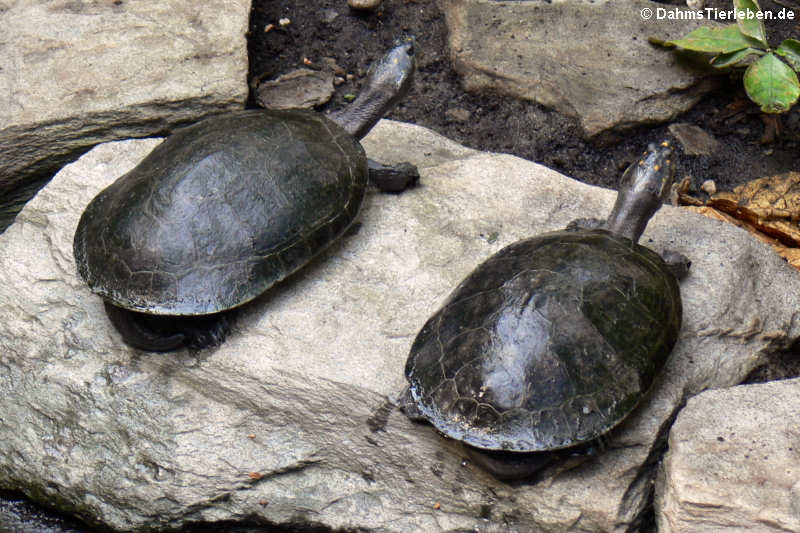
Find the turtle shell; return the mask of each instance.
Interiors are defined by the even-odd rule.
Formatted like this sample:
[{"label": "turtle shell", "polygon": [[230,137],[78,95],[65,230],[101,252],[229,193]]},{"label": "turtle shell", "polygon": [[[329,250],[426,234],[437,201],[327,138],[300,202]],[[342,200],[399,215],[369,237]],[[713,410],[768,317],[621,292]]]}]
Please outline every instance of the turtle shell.
[{"label": "turtle shell", "polygon": [[368,176],[366,155],[358,142],[340,127],[317,112],[302,110],[267,111],[249,110],[218,115],[173,133],[137,166],[101,192],[91,202],[81,217],[74,239],[74,254],[79,272],[92,290],[121,308],[154,314],[199,315],[223,311],[246,303],[308,262],[312,257],[341,235],[355,218],[364,197]]},{"label": "turtle shell", "polygon": [[485,261],[456,288],[444,306],[428,320],[414,341],[406,367],[410,395],[421,415],[446,435],[482,449],[530,452],[565,448],[595,439],[623,420],[644,397],[674,346],[681,326],[682,308],[678,283],[658,253],[604,230],[577,229],[550,233],[513,243]]}]

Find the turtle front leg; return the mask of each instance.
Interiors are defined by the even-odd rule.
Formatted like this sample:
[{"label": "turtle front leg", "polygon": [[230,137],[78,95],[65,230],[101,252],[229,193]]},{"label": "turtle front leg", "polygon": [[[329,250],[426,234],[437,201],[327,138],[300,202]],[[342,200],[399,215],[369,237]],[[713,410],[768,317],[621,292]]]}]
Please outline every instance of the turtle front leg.
[{"label": "turtle front leg", "polygon": [[370,180],[383,192],[399,193],[415,185],[419,180],[419,172],[415,165],[408,163],[400,163],[396,165],[385,165],[372,160],[368,158],[368,170]]}]

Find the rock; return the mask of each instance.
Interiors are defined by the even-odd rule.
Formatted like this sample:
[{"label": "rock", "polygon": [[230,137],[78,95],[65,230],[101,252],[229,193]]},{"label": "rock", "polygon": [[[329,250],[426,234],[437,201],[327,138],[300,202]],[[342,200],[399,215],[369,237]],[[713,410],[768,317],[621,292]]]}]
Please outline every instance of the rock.
[{"label": "rock", "polygon": [[712,155],[720,150],[720,144],[714,137],[701,128],[695,125],[686,123],[673,123],[668,128],[669,132],[679,141],[685,153],[691,155]]},{"label": "rock", "polygon": [[39,185],[68,160],[73,159],[93,145],[115,139],[152,135],[209,113],[243,107],[247,97],[246,35],[250,3],[215,0],[190,5],[183,1],[89,2],[71,1],[45,2],[25,0],[0,3],[0,25],[3,29],[2,48],[4,60],[0,75],[0,199],[0,232]]},{"label": "rock", "polygon": [[581,184],[544,167],[512,156],[480,153],[457,145],[421,127],[383,121],[363,140],[368,155],[384,163],[409,160],[421,169],[421,185],[397,196],[373,192],[366,198],[358,231],[340,241],[309,266],[240,311],[229,339],[217,349],[156,355],[127,348],[105,317],[102,303],[78,278],[72,256],[72,235],[83,208],[98,191],[137,162],[159,142],[153,139],[103,144],[64,170],[30,202],[0,240],[0,461],[0,487],[19,490],[96,523],[123,530],[177,528],[186,523],[241,519],[371,532],[528,531],[624,531],[636,528],[651,496],[656,463],[672,417],[688,396],[709,387],[733,386],[768,354],[789,344],[800,334],[800,275],[764,246],[736,228],[667,206],[650,223],[642,241],[657,250],[668,247],[692,258],[692,272],[682,285],[686,319],[678,346],[648,400],[610,436],[609,448],[578,468],[534,484],[506,485],[465,461],[461,446],[441,438],[430,426],[412,423],[389,402],[404,388],[403,366],[411,344],[420,327],[467,272],[499,248],[531,234],[563,227],[576,217],[606,216],[615,193]]},{"label": "rock", "polygon": [[260,106],[271,109],[311,108],[329,101],[334,92],[334,75],[329,71],[316,71],[303,68],[281,75],[277,79],[258,83],[256,90],[256,99]]},{"label": "rock", "polygon": [[800,378],[705,392],[691,399],[679,415],[670,433],[669,448],[660,471],[656,491],[656,501],[659,533],[690,531],[698,533],[707,532],[744,531],[775,532],[800,531],[800,444],[797,437],[797,422],[800,418]]},{"label": "rock", "polygon": [[692,68],[682,65],[674,51],[653,46],[646,41],[651,35],[665,40],[682,36],[699,26],[717,24],[707,20],[700,21],[643,19],[640,13],[647,8],[654,14],[665,5],[647,0],[590,1],[582,0],[511,2],[488,0],[445,0],[442,4],[447,24],[450,55],[454,68],[461,76],[465,90],[473,92],[498,91],[545,105],[567,115],[577,117],[587,138],[604,132],[670,120],[696,103],[713,85]]}]

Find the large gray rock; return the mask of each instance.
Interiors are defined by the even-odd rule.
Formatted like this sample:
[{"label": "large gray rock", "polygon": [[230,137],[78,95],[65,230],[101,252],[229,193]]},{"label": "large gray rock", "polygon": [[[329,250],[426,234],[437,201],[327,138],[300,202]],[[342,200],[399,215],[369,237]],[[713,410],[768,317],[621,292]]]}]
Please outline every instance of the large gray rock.
[{"label": "large gray rock", "polygon": [[190,3],[180,0],[149,0],[105,2],[15,0],[0,2],[0,27],[4,28],[0,45],[4,59],[0,74],[0,203],[0,231],[18,209],[8,204],[21,204],[27,199],[23,190],[36,186],[29,181],[42,179],[59,168],[60,163],[98,143],[121,138],[152,135],[205,114],[243,106],[247,96],[246,35],[250,3],[243,0],[230,1],[218,0]]},{"label": "large gray rock", "polygon": [[649,226],[642,241],[658,250],[667,247],[686,253],[693,261],[692,274],[682,285],[686,317],[679,344],[651,397],[611,437],[609,449],[579,468],[557,475],[550,471],[541,483],[511,486],[497,481],[464,460],[460,445],[441,439],[431,427],[411,423],[386,400],[404,388],[403,364],[418,329],[460,279],[490,254],[521,237],[561,227],[577,216],[604,216],[615,193],[579,183],[520,158],[470,151],[419,127],[382,121],[364,141],[369,156],[386,162],[409,160],[421,166],[421,186],[400,195],[370,194],[364,203],[360,231],[343,239],[310,266],[242,310],[229,339],[222,346],[197,353],[151,354],[127,348],[106,318],[100,298],[91,294],[77,277],[72,256],[72,236],[81,211],[97,191],[140,160],[159,141],[148,140],[103,144],[63,171],[29,203],[0,242],[0,486],[19,488],[36,498],[120,529],[178,526],[187,522],[250,519],[285,524],[307,523],[364,531],[402,532],[470,530],[491,531],[626,531],[638,522],[652,492],[653,463],[672,417],[687,395],[705,388],[735,384],[769,352],[785,345],[800,334],[800,276],[765,246],[737,228],[665,206]]},{"label": "large gray rock", "polygon": [[670,433],[669,448],[662,465],[656,489],[656,502],[659,531],[663,533],[756,531],[775,532],[800,531],[800,446],[797,427],[800,420],[800,380],[795,379],[705,392],[691,399],[680,413]]},{"label": "large gray rock", "polygon": [[[649,45],[647,38],[675,39],[702,25],[716,25],[714,21],[657,20],[659,10],[674,10],[680,7],[644,0],[597,1],[593,0],[534,0],[525,2],[486,0],[443,0],[443,9],[446,17],[451,60],[467,91],[498,91],[537,102],[577,118],[586,136],[594,136],[613,128],[619,130],[639,125],[667,121],[688,109],[713,87],[698,71],[680,63],[674,52]],[[646,20],[641,13],[650,9],[653,17]]]}]

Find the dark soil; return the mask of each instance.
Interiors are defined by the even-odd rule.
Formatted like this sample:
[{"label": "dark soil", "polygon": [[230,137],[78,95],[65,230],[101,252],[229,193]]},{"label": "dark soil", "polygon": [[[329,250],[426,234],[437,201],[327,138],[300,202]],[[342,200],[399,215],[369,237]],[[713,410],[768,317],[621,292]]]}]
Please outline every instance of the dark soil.
[{"label": "dark soil", "polygon": [[[347,105],[345,95],[357,93],[369,64],[391,46],[398,35],[413,34],[417,39],[418,67],[415,86],[408,98],[391,114],[390,118],[422,125],[467,146],[487,151],[510,153],[540,163],[584,182],[614,188],[621,171],[648,143],[668,138],[667,124],[641,127],[600,141],[585,141],[576,120],[535,104],[499,94],[470,94],[463,92],[457,75],[450,67],[446,45],[445,21],[436,0],[386,0],[376,13],[359,13],[348,10],[344,0],[254,0],[249,34],[250,78],[272,78],[300,67],[321,67],[328,56],[354,78],[337,87],[334,98],[322,110],[329,111]],[[782,118],[784,134],[773,144],[760,143],[765,128],[759,110],[745,99],[739,79],[720,78],[720,89],[675,121],[697,124],[721,142],[722,149],[711,156],[680,156],[679,176],[690,175],[695,192],[704,180],[713,179],[722,191],[748,180],[790,170],[799,170],[800,112],[797,108]],[[90,530],[73,521],[41,510],[14,494],[0,492],[0,533],[19,532],[85,533]],[[800,375],[799,350],[795,349],[775,359],[776,363],[754,373],[748,381],[762,381]],[[800,8],[794,22],[767,23],[771,43],[787,37],[800,39]],[[728,8],[729,1],[713,0],[706,5]],[[764,10],[781,8],[769,0],[761,1]],[[255,528],[240,531],[291,531],[291,529]],[[451,117],[455,110],[470,118],[458,120]],[[291,20],[287,26],[278,24],[283,17]],[[269,32],[264,30],[269,24],[275,25]]]}]

